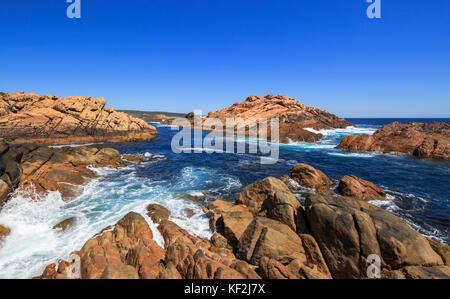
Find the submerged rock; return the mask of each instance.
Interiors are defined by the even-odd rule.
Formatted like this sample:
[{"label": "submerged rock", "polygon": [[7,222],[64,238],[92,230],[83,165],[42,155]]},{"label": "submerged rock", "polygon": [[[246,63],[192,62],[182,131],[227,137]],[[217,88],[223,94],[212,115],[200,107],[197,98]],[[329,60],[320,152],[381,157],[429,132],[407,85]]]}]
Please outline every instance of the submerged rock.
[{"label": "submerged rock", "polygon": [[8,228],[1,225],[0,226],[0,242],[7,236],[10,234],[10,229],[8,229]]},{"label": "submerged rock", "polygon": [[402,124],[398,122],[394,122],[384,126],[373,134],[373,136],[365,135],[358,136],[354,135],[344,137],[341,142],[337,147],[344,150],[355,151],[378,151],[386,153],[392,153],[412,155],[425,158],[450,159],[450,124],[441,122],[425,123],[416,123]]},{"label": "submerged rock", "polygon": [[383,199],[386,197],[386,193],[380,188],[374,184],[368,181],[362,179],[353,175],[346,175],[339,181],[338,189],[341,194],[345,196],[354,197],[359,199],[368,200],[372,200]]},{"label": "submerged rock", "polygon": [[58,230],[62,232],[65,232],[68,228],[72,227],[75,222],[75,217],[71,217],[53,226],[54,231],[55,230]]}]

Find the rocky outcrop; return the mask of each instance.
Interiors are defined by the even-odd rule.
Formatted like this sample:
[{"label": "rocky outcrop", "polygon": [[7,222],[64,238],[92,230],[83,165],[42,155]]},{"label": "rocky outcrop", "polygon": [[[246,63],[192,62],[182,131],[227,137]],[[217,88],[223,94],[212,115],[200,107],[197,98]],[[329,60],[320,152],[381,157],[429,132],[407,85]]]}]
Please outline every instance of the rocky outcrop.
[{"label": "rocky outcrop", "polygon": [[374,200],[383,199],[386,197],[386,193],[380,188],[374,184],[370,182],[353,175],[345,175],[340,181],[338,187],[339,192],[345,196],[353,197],[364,200]]},{"label": "rocky outcrop", "polygon": [[327,194],[333,193],[330,188],[332,184],[331,180],[321,171],[307,164],[300,163],[296,165],[291,169],[290,177],[299,184],[304,187],[315,189],[319,192]]},{"label": "rocky outcrop", "polygon": [[355,151],[377,151],[385,153],[390,153],[412,155],[425,158],[446,159],[450,159],[450,124],[441,122],[425,123],[416,123],[402,124],[398,122],[394,122],[385,126],[381,129],[375,132],[372,136],[368,135],[363,135],[359,136],[353,135],[345,137],[337,147],[344,150]]},{"label": "rocky outcrop", "polygon": [[[243,103],[236,103],[230,107],[221,110],[209,112],[207,119],[216,118],[221,120],[224,124],[227,118],[238,120],[242,120],[241,124],[244,124],[246,120],[255,119],[253,120],[279,118],[279,133],[280,141],[284,143],[295,142],[314,142],[321,139],[322,135],[305,130],[305,128],[311,128],[317,130],[321,129],[340,128],[344,128],[352,124],[324,110],[307,106],[290,97],[280,95],[274,96],[269,94],[263,97],[253,95],[248,97]],[[269,139],[271,134],[268,134]]]},{"label": "rocky outcrop", "polygon": [[[240,238],[249,224],[253,220],[254,216],[246,206],[242,205],[234,205],[231,203],[221,200],[216,200],[206,206],[205,211],[210,220],[210,226],[212,230],[218,232],[225,237],[227,244],[231,244],[232,246],[236,246]],[[225,248],[226,246],[220,246]]]},{"label": "rocky outcrop", "polygon": [[55,96],[44,95],[44,96],[33,93],[20,93],[0,95],[0,137],[17,144],[28,142],[42,145],[98,142],[102,141],[115,142],[143,141],[155,139],[156,129],[142,120],[132,117],[126,113],[118,112],[111,108],[105,108],[106,101],[104,98],[76,97],[59,98]]},{"label": "rocky outcrop", "polygon": [[82,190],[77,187],[86,183],[98,175],[88,167],[119,167],[131,164],[131,162],[123,160],[120,154],[117,150],[109,148],[104,148],[100,149],[92,147],[55,147],[39,146],[32,144],[14,144],[12,145],[0,140],[0,207],[4,204],[10,192],[15,188],[19,186],[23,192],[28,192],[30,196],[35,196],[35,190],[38,193],[52,191],[59,191],[65,200],[69,200],[79,195]]},{"label": "rocky outcrop", "polygon": [[236,258],[230,249],[223,248],[217,248],[208,240],[197,237],[191,235],[171,221],[163,220],[158,228],[163,236],[165,241],[166,254],[165,261],[166,265],[172,265],[172,271],[177,270],[179,276],[185,279],[246,279],[244,278],[257,279],[260,277],[249,264]]},{"label": "rocky outcrop", "polygon": [[[75,253],[76,258],[70,261],[60,261],[58,265],[54,264],[48,265],[40,277],[44,279],[77,278],[131,279],[135,278],[150,279],[160,278],[165,279],[247,279],[259,279],[260,277],[249,264],[236,258],[230,249],[217,247],[208,240],[193,236],[169,220],[161,220],[158,229],[161,233],[165,242],[165,248],[159,247],[153,239],[153,234],[148,224],[142,216],[131,211],[112,228],[106,228],[92,239],[87,241],[81,250]],[[78,259],[80,276],[74,278],[67,270],[75,267]]]},{"label": "rocky outcrop", "polygon": [[367,277],[368,255],[377,254],[381,259],[382,270],[386,272],[393,271],[409,266],[429,267],[443,265],[442,259],[431,247],[425,238],[397,217],[379,208],[364,201],[347,198],[327,196],[312,194],[306,201],[306,211],[307,219],[313,235],[320,247],[333,278],[360,278]]},{"label": "rocky outcrop", "polygon": [[[133,212],[130,212],[116,224],[112,230],[106,230],[102,232],[97,236],[87,241],[81,250],[76,254],[79,258],[80,278],[86,279],[111,278],[157,278],[160,272],[163,268],[164,250],[154,241],[152,232],[148,224],[142,216]],[[55,270],[55,264],[49,265],[45,270],[41,278],[67,278],[68,273],[65,270],[65,266],[61,272],[61,264],[71,265],[71,262],[61,261],[58,267],[59,270]]]}]

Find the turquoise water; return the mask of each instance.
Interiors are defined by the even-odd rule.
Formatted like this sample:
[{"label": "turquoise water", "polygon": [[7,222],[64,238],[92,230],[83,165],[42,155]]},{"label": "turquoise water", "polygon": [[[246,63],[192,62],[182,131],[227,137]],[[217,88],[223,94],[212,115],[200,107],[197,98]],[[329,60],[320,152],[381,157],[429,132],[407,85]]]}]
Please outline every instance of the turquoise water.
[{"label": "turquoise water", "polygon": [[[450,163],[377,153],[349,153],[334,149],[342,137],[352,134],[371,134],[382,125],[393,120],[383,119],[348,119],[359,126],[345,129],[322,130],[324,137],[322,141],[313,144],[299,143],[280,145],[280,159],[274,165],[262,165],[258,154],[173,154],[170,143],[177,130],[167,126],[158,126],[158,141],[112,145],[123,153],[139,153],[151,157],[150,153],[158,155],[155,160],[117,170],[113,169],[96,169],[101,176],[82,188],[82,196],[69,203],[63,202],[58,193],[52,193],[38,201],[26,197],[18,191],[0,213],[0,223],[11,228],[11,235],[7,237],[0,251],[0,278],[27,278],[40,274],[46,265],[60,258],[67,258],[72,251],[80,249],[86,240],[105,227],[114,223],[131,210],[144,214],[145,208],[149,203],[159,203],[169,208],[172,213],[171,219],[192,233],[206,238],[211,235],[206,218],[201,209],[207,201],[217,198],[233,201],[237,193],[245,186],[257,180],[270,176],[278,177],[288,173],[296,163],[307,163],[323,171],[336,183],[343,175],[352,174],[371,181],[388,191],[388,199],[374,203],[399,216],[420,232],[443,242],[450,243]],[[57,233],[50,228],[68,217],[76,217],[76,224],[65,233]],[[299,187],[295,194],[301,201],[308,190]],[[158,243],[162,245],[164,241],[148,218]],[[400,120],[406,123],[413,120]]]}]

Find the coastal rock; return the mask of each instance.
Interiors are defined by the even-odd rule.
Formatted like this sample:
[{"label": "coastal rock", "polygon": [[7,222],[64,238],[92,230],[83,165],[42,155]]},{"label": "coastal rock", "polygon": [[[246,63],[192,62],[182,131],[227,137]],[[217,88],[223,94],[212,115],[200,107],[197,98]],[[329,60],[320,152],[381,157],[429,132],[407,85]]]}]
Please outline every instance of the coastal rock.
[{"label": "coastal rock", "polygon": [[162,220],[166,220],[170,217],[171,213],[168,209],[160,205],[156,204],[151,204],[146,207],[147,213],[147,214],[155,224],[159,223]]},{"label": "coastal rock", "polygon": [[81,272],[82,278],[101,278],[108,265],[113,264],[121,264],[133,266],[137,270],[140,278],[157,278],[161,268],[160,262],[164,257],[164,250],[155,243],[151,230],[144,218],[138,214],[130,212],[116,224],[113,230],[105,231],[100,235],[86,242],[80,252],[81,264]]},{"label": "coastal rock", "polygon": [[368,266],[367,257],[375,253],[382,259],[382,268],[387,270],[396,269],[405,266],[435,266],[443,264],[442,259],[433,250],[425,238],[397,217],[379,208],[364,201],[354,199],[311,194],[306,201],[306,213],[308,222],[312,232],[319,245],[333,278],[366,278],[366,270]]},{"label": "coastal rock", "polygon": [[122,264],[109,264],[105,269],[102,274],[101,279],[139,279],[139,276],[135,268],[131,266]]},{"label": "coastal rock", "polygon": [[386,193],[380,188],[374,184],[370,182],[353,175],[346,175],[339,181],[338,189],[341,194],[345,196],[354,197],[359,199],[368,200],[372,200],[383,199],[386,197]]},{"label": "coastal rock", "polygon": [[450,159],[450,124],[441,122],[425,123],[416,123],[402,124],[398,122],[394,122],[384,126],[373,134],[373,136],[365,135],[357,136],[353,135],[345,137],[337,147],[344,150],[355,151],[378,151],[386,153],[392,153],[412,155],[425,158]]},{"label": "coastal rock", "polygon": [[119,167],[129,165],[130,162],[122,160],[120,154],[117,150],[109,148],[98,149],[91,147],[54,147],[38,146],[31,144],[12,145],[5,143],[6,148],[0,156],[0,200],[0,207],[6,200],[9,193],[18,186],[25,192],[29,192],[29,196],[35,196],[34,191],[40,192],[59,191],[64,200],[69,200],[81,194],[82,190],[79,186],[84,184],[98,175],[88,167]]},{"label": "coastal rock", "polygon": [[162,220],[158,228],[164,238],[166,250],[165,263],[167,264],[171,263],[183,279],[232,279],[259,278],[259,276],[246,262],[237,260],[230,249],[222,248],[218,248],[213,245],[208,240],[197,237],[191,235],[171,221],[166,220]]},{"label": "coastal rock", "polygon": [[4,94],[0,95],[0,137],[17,144],[27,142],[44,145],[53,144],[63,144],[97,142],[103,141],[114,142],[143,141],[155,139],[156,129],[142,120],[132,117],[126,113],[118,112],[111,108],[104,108],[106,102],[105,98],[75,97],[59,98],[55,96],[43,95],[32,93],[26,94],[22,93]]},{"label": "coastal rock", "polygon": [[265,256],[260,259],[258,271],[264,279],[297,279],[299,278],[296,274],[291,273],[289,269],[281,263],[274,259],[271,259]]},{"label": "coastal rock", "polygon": [[321,193],[329,194],[333,192],[330,189],[332,183],[328,177],[321,171],[307,164],[299,163],[294,166],[291,170],[290,177],[299,184],[304,187],[315,189]]},{"label": "coastal rock", "polygon": [[428,238],[427,239],[428,241],[435,252],[441,257],[443,261],[446,266],[450,267],[450,246],[445,245],[441,243]]},{"label": "coastal rock", "polygon": [[286,185],[281,180],[271,177],[269,177],[256,182],[244,188],[237,198],[236,203],[247,205],[254,215],[263,213],[268,217],[279,221],[289,226],[292,230],[296,231],[296,221],[298,210],[301,206],[301,205]]},{"label": "coastal rock", "polygon": [[286,225],[278,221],[263,217],[256,217],[247,228],[239,241],[238,250],[238,254],[240,258],[249,262],[252,264],[257,265],[262,257],[272,258],[284,264],[288,264],[294,260],[297,260],[302,263],[306,262],[306,255],[300,237]]},{"label": "coastal rock", "polygon": [[62,232],[65,232],[68,228],[72,227],[75,222],[75,217],[71,217],[53,226],[53,229],[58,230]]},{"label": "coastal rock", "polygon": [[[101,278],[118,279],[141,278],[145,279],[158,278],[159,274],[163,268],[162,260],[164,259],[165,252],[163,248],[159,247],[153,239],[153,233],[144,218],[140,215],[134,212],[130,212],[117,222],[114,228],[106,228],[91,239],[86,242],[80,251],[75,254],[79,257],[80,274],[82,279],[97,279]],[[69,265],[70,267],[76,260],[68,262],[66,261],[61,261],[58,266],[58,270],[55,270],[56,264],[51,264],[47,266],[40,278],[48,279],[71,278],[67,270]]]},{"label": "coastal rock", "polygon": [[210,226],[211,230],[219,232],[221,234],[234,246],[248,225],[253,219],[253,215],[245,205],[233,205],[232,203],[221,200],[215,200],[215,201],[207,205],[204,210],[210,221]]},{"label": "coastal rock", "polygon": [[[210,112],[205,120],[216,118],[221,120],[224,125],[227,118],[235,119],[238,124],[242,126],[247,120],[252,120],[279,118],[279,133],[280,141],[284,143],[295,142],[314,142],[321,139],[322,135],[305,130],[305,128],[311,128],[317,130],[321,129],[344,128],[352,124],[324,110],[307,106],[299,102],[295,99],[282,95],[273,96],[269,94],[263,97],[255,96],[249,96],[243,103],[236,103],[230,107],[215,111]],[[267,138],[271,138],[270,132]]]},{"label": "coastal rock", "polygon": [[10,234],[10,229],[7,228],[1,225],[0,226],[0,241],[1,243],[3,239]]},{"label": "coastal rock", "polygon": [[406,267],[396,270],[388,272],[382,275],[382,278],[389,279],[450,279],[450,267],[444,266],[420,267],[422,266],[406,266]]},{"label": "coastal rock", "polygon": [[127,154],[122,156],[123,159],[134,163],[138,163],[138,164],[143,162],[144,160],[144,159],[143,155],[135,155]]}]

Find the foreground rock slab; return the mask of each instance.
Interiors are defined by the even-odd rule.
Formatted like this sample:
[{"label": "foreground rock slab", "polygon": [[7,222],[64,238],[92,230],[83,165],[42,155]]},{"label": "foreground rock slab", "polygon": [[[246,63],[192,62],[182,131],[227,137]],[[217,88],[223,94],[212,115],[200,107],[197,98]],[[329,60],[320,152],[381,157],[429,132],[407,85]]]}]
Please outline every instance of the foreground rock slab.
[{"label": "foreground rock slab", "polygon": [[368,266],[367,257],[373,253],[381,257],[382,269],[386,272],[408,266],[420,266],[427,267],[444,265],[442,259],[431,247],[426,238],[395,216],[379,208],[364,201],[348,198],[327,196],[311,194],[306,201],[306,214],[310,228],[322,251],[333,278],[360,278],[367,277],[366,271]]}]

